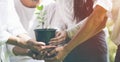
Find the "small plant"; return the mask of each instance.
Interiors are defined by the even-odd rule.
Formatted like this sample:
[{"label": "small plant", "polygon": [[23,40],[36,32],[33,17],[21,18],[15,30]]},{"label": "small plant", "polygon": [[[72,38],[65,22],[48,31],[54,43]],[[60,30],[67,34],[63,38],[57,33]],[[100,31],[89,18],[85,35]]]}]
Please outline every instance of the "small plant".
[{"label": "small plant", "polygon": [[44,25],[47,18],[45,18],[47,12],[45,10],[43,5],[39,5],[41,6],[36,6],[36,9],[35,14],[37,18],[37,20],[39,23],[38,22],[39,26],[38,24],[37,29],[34,30],[36,39],[38,41],[42,41],[46,43],[47,44],[49,44],[50,39],[55,37],[55,35],[56,29],[49,28],[49,25],[45,26]]},{"label": "small plant", "polygon": [[37,17],[39,24],[37,27],[40,27],[42,24],[42,29],[44,29],[44,24],[46,12],[42,9],[44,9],[44,6],[42,5],[38,6],[36,6],[36,10],[35,13]]}]

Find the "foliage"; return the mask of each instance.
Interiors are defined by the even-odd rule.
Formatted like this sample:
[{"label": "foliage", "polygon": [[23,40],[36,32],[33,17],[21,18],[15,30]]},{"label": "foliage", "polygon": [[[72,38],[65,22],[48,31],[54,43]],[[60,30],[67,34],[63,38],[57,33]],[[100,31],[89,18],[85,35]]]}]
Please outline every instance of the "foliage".
[{"label": "foliage", "polygon": [[114,62],[115,57],[116,53],[117,46],[114,44],[110,37],[110,35],[111,35],[114,23],[112,20],[108,20],[106,27],[108,28],[109,35],[107,39],[108,49],[109,47],[109,56],[110,62]]},{"label": "foliage", "polygon": [[115,57],[116,53],[117,46],[111,41],[110,37],[108,37],[107,42],[109,50],[109,56],[110,62],[114,62]]},{"label": "foliage", "polygon": [[44,28],[44,24],[46,12],[42,9],[44,9],[44,6],[42,5],[38,6],[36,6],[36,10],[35,13],[37,16],[38,21],[39,23],[38,28],[42,23],[42,28]]}]

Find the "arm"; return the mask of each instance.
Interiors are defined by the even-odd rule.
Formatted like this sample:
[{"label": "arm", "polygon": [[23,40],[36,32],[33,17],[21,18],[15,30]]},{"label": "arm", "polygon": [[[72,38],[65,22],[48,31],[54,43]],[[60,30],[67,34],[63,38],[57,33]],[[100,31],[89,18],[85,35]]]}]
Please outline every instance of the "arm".
[{"label": "arm", "polygon": [[[120,26],[119,22],[120,24],[120,10],[117,11],[119,12],[116,11],[118,15],[117,15],[115,20],[113,17],[114,22],[115,21],[113,29],[110,37],[111,37],[111,38],[116,45],[119,45],[120,43],[118,39],[119,39]],[[114,16],[114,15],[113,14],[113,16]]]},{"label": "arm", "polygon": [[27,43],[29,39],[27,40],[23,39],[19,37],[14,36],[10,36],[7,41],[8,44],[16,45],[20,47],[27,48],[28,48],[28,47]]},{"label": "arm", "polygon": [[114,0],[116,1],[113,0],[113,5],[112,12],[112,18],[114,23],[111,35],[110,36],[113,42],[117,45],[119,45],[120,44],[119,39],[120,35],[119,31],[120,33],[120,23],[119,25],[120,21],[120,8],[119,3],[120,1],[118,0]]},{"label": "arm", "polygon": [[[9,44],[15,45],[20,47],[30,49],[36,51],[40,51],[41,50],[43,45],[44,45],[46,44],[42,42],[38,42],[29,38],[30,37],[25,34],[21,34],[21,35],[16,36],[18,37],[12,36],[10,36],[7,42]],[[23,50],[24,50],[24,49],[23,48]]]},{"label": "arm", "polygon": [[104,8],[98,5],[94,8],[94,9],[92,13],[88,18],[85,23],[79,30],[77,34],[78,35],[75,35],[73,39],[64,47],[67,51],[68,53],[77,46],[85,41],[98,33],[105,27],[106,20],[104,20],[106,16],[106,12],[107,12]]},{"label": "arm", "polygon": [[77,46],[84,42],[93,36],[100,32],[105,26],[107,18],[106,17],[106,13],[107,11],[102,7],[98,5],[94,8],[94,9],[92,13],[88,18],[86,21],[81,27],[76,34],[71,40],[72,41],[69,41],[66,45],[59,47],[58,47],[50,53],[51,55],[54,54],[55,50],[56,51],[58,52],[57,56],[55,56],[55,58],[50,59],[46,59],[46,61],[51,62],[49,61],[53,62],[56,62],[56,60],[59,62],[65,58],[69,53],[70,52]]},{"label": "arm", "polygon": [[14,55],[19,56],[17,55],[28,56],[27,54],[29,49],[26,49],[16,46],[11,50],[13,51]]}]

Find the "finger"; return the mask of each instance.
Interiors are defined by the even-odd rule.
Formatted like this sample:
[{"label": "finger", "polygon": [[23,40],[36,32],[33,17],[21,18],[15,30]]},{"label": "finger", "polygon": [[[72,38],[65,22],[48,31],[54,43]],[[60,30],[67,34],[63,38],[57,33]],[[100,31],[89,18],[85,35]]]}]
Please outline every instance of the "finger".
[{"label": "finger", "polygon": [[42,51],[49,49],[53,49],[57,47],[55,46],[47,45],[49,46],[41,46],[41,51]]},{"label": "finger", "polygon": [[54,45],[58,45],[62,43],[64,43],[62,42],[66,39],[64,38],[60,38],[62,39],[58,39],[57,41],[50,41],[49,44]]},{"label": "finger", "polygon": [[56,35],[56,37],[60,35],[61,33],[62,32],[57,32]]},{"label": "finger", "polygon": [[65,38],[60,38],[62,39],[58,39],[57,41],[59,44],[63,42],[64,40],[65,42]]},{"label": "finger", "polygon": [[57,40],[65,37],[62,35],[60,35],[56,37],[51,39],[51,41]]},{"label": "finger", "polygon": [[56,37],[51,39],[51,41],[54,41],[65,37],[65,34],[63,34],[60,32],[59,31],[56,35]]},{"label": "finger", "polygon": [[62,38],[55,38],[51,39],[49,43],[52,44],[58,44],[65,40],[65,37],[60,37]]},{"label": "finger", "polygon": [[56,49],[52,50],[47,54],[49,57],[55,57],[56,56],[58,52],[57,53]]},{"label": "finger", "polygon": [[53,41],[58,39],[56,36],[55,38],[51,38],[50,41]]},{"label": "finger", "polygon": [[58,37],[58,35],[59,37],[61,33],[59,32],[57,32],[54,39],[53,37],[51,40],[56,40]]},{"label": "finger", "polygon": [[48,46],[44,46],[45,49],[54,48],[56,48],[56,46],[46,45]]},{"label": "finger", "polygon": [[56,41],[52,41],[48,43],[50,44],[48,45],[55,45],[56,46],[62,42]]},{"label": "finger", "polygon": [[47,45],[43,42],[36,42],[36,46],[42,46]]}]

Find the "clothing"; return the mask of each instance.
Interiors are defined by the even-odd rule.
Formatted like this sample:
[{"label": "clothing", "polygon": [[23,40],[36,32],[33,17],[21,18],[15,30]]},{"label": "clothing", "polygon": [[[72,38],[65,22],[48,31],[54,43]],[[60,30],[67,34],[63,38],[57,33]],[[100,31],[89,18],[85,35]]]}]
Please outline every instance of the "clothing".
[{"label": "clothing", "polygon": [[[99,61],[103,62],[107,62],[107,47],[104,37],[105,35],[103,31],[102,31],[95,36],[82,44],[77,47],[70,53],[65,60],[65,62],[79,62],[85,60],[90,60],[88,61],[83,61],[86,62],[99,62]],[[73,0],[57,0],[55,3],[48,6],[45,6],[45,9],[47,12],[45,19],[46,19],[45,24],[45,26],[48,26],[48,24],[50,28],[55,28],[59,30],[61,30],[72,29],[70,28],[76,26],[77,22],[76,24],[76,20],[72,19],[74,18],[73,15]],[[112,7],[110,0],[95,0],[96,5],[100,5],[101,6],[108,11],[109,10],[111,10],[111,5]],[[35,28],[33,27],[37,26],[37,23],[35,22],[30,22],[34,24],[31,25],[31,28]],[[82,25],[81,21],[80,23],[79,21],[78,25],[80,24]],[[75,56],[72,55],[76,54],[75,55]],[[77,56],[79,57],[76,57]],[[77,58],[74,58],[75,57]],[[94,59],[95,58],[97,59]]]},{"label": "clothing", "polygon": [[120,45],[120,23],[119,25],[120,21],[120,17],[119,19],[120,15],[120,9],[119,8],[117,14],[118,14],[116,19],[115,22],[112,33],[111,38],[112,40],[117,46]]},{"label": "clothing", "polygon": [[112,33],[111,38],[113,42],[117,45],[116,55],[115,58],[115,62],[119,62],[120,60],[120,23],[119,25],[120,21],[120,17],[119,19],[120,15],[120,6],[119,5],[120,1],[118,0],[114,0],[116,1],[113,0],[113,11],[112,10],[113,18],[114,22],[115,21]]},{"label": "clothing", "polygon": [[6,43],[8,39],[11,35],[14,36],[24,33],[26,33],[26,31],[25,31],[20,23],[14,8],[13,9],[13,4],[9,3],[13,1],[5,0],[0,0],[0,61],[5,62],[9,62],[9,57],[12,53],[13,54],[12,52],[11,54],[12,50],[8,50],[8,47]]},{"label": "clothing", "polygon": [[[70,57],[72,57],[72,61],[73,60],[72,62],[74,62],[75,62],[76,59],[76,62],[77,62],[79,62],[85,59],[87,59],[92,58],[90,60],[92,61],[90,62],[95,62],[95,61],[97,62],[101,61],[102,62],[107,62],[107,47],[104,37],[105,36],[103,31],[101,32],[100,33],[96,35],[96,37],[90,39],[80,46],[76,47],[67,57],[65,60],[67,62],[71,62]],[[76,21],[72,21],[74,20],[73,17],[74,19],[73,14],[73,0],[57,0],[55,3],[45,7],[45,10],[47,10],[47,12],[45,24],[47,27],[49,24],[50,28],[55,28],[59,30],[63,30],[70,29],[75,26],[76,26],[77,22],[76,24]],[[99,5],[106,9],[106,10],[110,10],[111,6],[111,4],[106,4],[109,3],[109,0],[94,0],[98,3],[96,4]],[[78,59],[76,57],[76,55],[74,59],[74,56],[71,55],[74,55],[74,52],[78,51],[78,48],[80,48],[78,53],[83,54],[82,56],[76,53],[79,57],[78,58]],[[33,21],[29,23],[33,23],[32,24],[30,28],[32,28],[33,31],[33,29],[37,24],[36,22]],[[85,56],[87,54],[92,56],[94,57],[87,56],[89,57]],[[94,48],[92,51],[92,47],[96,47],[95,51]],[[89,49],[91,49],[91,51],[90,51],[91,53],[89,53]],[[97,61],[96,60],[96,59],[102,59]],[[85,62],[89,62],[91,61],[85,61]],[[78,60],[79,59],[82,59],[80,60]],[[97,38],[97,42],[96,40]],[[96,45],[93,45],[94,44]]]},{"label": "clothing", "polygon": [[78,45],[75,49],[74,48],[72,52],[71,50],[71,53],[65,58],[64,62],[75,62],[73,61],[78,62],[108,62],[108,56],[107,58],[108,54],[107,56],[108,51],[107,50],[107,46],[105,40],[105,34],[103,31],[99,33],[93,37],[89,39],[80,45]]},{"label": "clothing", "polygon": [[116,55],[115,58],[115,62],[119,62],[120,60],[120,44],[117,49]]},{"label": "clothing", "polygon": [[[85,42],[82,44],[78,46],[65,58],[64,62],[81,62],[79,61],[84,62],[108,62],[107,51],[108,53],[107,48],[107,46],[105,40],[105,35],[103,31],[100,32],[96,35],[93,37],[89,39]],[[47,13],[48,16],[46,18],[49,19],[51,18],[49,17],[50,15],[52,16],[53,16],[50,26],[52,28],[56,28],[56,27],[60,29],[58,30],[66,30],[66,28],[69,32],[69,28],[70,29],[78,24],[78,26],[79,26],[83,25],[83,24],[85,20],[84,20],[81,22],[77,23],[75,18],[75,20],[74,21],[73,6],[73,0],[57,0],[55,5],[52,10],[49,9]],[[110,11],[112,7],[112,4],[110,0],[94,0],[94,3],[93,8],[97,5],[98,5],[102,7],[108,11]],[[50,10],[52,12],[52,11],[56,11],[52,13],[55,14],[53,15],[49,14]],[[78,28],[76,30],[80,28],[76,27]]]},{"label": "clothing", "polygon": [[[34,15],[35,8],[29,8],[24,6],[20,1],[21,0],[14,0],[15,8],[16,9],[18,16],[19,14],[20,21],[22,24],[24,28],[28,33],[31,38],[35,39],[34,30],[37,26],[38,24],[36,17],[35,13]],[[32,57],[24,56],[12,56],[10,59],[11,62],[44,62],[44,60],[37,60],[30,58]],[[49,0],[41,0],[41,3],[39,4],[44,4],[46,6],[52,2],[54,1],[52,0],[47,1]]]}]

